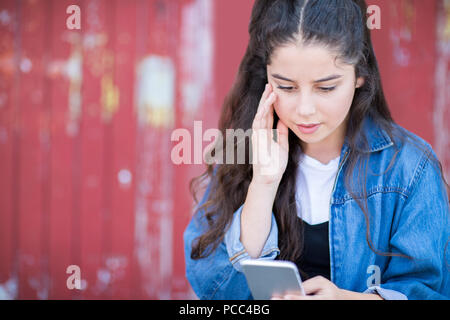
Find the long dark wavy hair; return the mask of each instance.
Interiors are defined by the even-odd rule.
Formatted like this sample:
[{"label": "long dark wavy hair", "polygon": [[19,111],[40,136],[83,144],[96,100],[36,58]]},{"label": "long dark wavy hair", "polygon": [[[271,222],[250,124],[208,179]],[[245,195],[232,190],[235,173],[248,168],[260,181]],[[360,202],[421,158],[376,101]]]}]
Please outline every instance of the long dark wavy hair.
[{"label": "long dark wavy hair", "polygon": [[[365,0],[256,0],[252,12],[249,28],[250,37],[248,47],[242,61],[234,84],[224,101],[218,127],[226,141],[220,145],[224,148],[228,145],[226,129],[251,129],[261,96],[267,82],[267,69],[272,53],[278,46],[298,42],[299,36],[304,44],[312,43],[325,46],[337,53],[337,58],[355,67],[356,78],[361,77],[365,79],[364,85],[357,89],[349,112],[346,137],[348,139],[349,151],[345,173],[345,186],[364,214],[366,223],[366,240],[371,250],[378,254],[388,256],[402,256],[409,259],[413,257],[377,250],[371,241],[366,186],[365,180],[351,181],[355,168],[366,168],[366,173],[361,177],[366,180],[368,154],[361,151],[361,143],[367,142],[361,130],[362,121],[368,116],[395,141],[395,137],[405,139],[405,132],[397,132],[383,92],[379,69],[372,44],[370,32],[366,25],[366,16],[367,6]],[[207,231],[192,243],[191,259],[200,259],[209,256],[223,240],[224,235],[232,220],[234,212],[245,202],[246,192],[252,179],[252,165],[247,157],[245,164],[219,164],[214,175],[214,164],[208,165],[204,173],[190,181],[190,191],[197,203],[196,191],[200,183],[210,179],[212,186],[208,199],[195,211],[204,210],[208,227]],[[289,157],[287,167],[280,183],[274,202],[273,208],[279,232],[278,242],[280,251],[279,259],[295,261],[300,257],[303,249],[303,223],[298,223],[297,207],[295,196],[297,169],[302,149],[295,134],[289,129]],[[441,163],[435,159],[446,187],[450,189],[443,175]],[[250,154],[251,142],[245,141],[246,155]],[[426,146],[411,135],[421,149],[426,150]],[[398,148],[387,170],[392,167],[399,149]],[[279,118],[274,112],[274,129]],[[236,152],[238,143],[233,139],[232,143]]]}]

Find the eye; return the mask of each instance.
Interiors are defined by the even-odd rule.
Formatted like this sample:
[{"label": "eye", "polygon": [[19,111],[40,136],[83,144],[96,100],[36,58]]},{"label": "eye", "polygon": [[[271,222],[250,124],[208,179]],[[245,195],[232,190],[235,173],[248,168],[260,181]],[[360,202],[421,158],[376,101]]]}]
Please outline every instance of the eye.
[{"label": "eye", "polygon": [[330,92],[334,90],[335,90],[336,86],[332,87],[320,87],[319,90],[321,90],[323,92]]},{"label": "eye", "polygon": [[288,91],[288,92],[293,90],[295,88],[291,87],[286,87],[278,86],[278,89],[285,90],[283,91]]}]

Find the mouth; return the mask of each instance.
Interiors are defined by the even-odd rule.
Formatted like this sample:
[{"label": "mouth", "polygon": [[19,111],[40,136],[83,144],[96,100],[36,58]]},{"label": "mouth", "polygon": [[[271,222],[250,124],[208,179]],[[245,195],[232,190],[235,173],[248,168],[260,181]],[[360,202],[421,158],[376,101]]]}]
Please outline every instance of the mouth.
[{"label": "mouth", "polygon": [[302,133],[307,134],[311,134],[317,131],[321,125],[321,123],[317,123],[319,124],[298,124],[297,126]]}]

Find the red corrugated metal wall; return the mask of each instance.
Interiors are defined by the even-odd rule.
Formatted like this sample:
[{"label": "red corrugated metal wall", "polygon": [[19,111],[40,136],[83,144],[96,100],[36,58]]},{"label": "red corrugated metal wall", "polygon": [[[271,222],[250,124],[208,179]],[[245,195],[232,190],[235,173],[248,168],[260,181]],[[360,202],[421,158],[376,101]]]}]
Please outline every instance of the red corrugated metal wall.
[{"label": "red corrugated metal wall", "polygon": [[[175,128],[185,128],[193,132],[194,120],[202,120],[202,130],[216,126],[222,101],[231,85],[247,43],[247,26],[253,1],[222,0],[1,0],[0,5],[0,298],[41,299],[94,299],[98,298],[137,299],[173,299],[194,297],[185,278],[182,233],[190,218],[192,203],[188,190],[188,180],[202,171],[202,165],[174,165],[171,160],[171,134]],[[387,96],[397,121],[433,144],[448,172],[450,166],[449,125],[450,0],[368,1],[381,7],[381,30],[373,30],[373,36]],[[68,290],[66,269],[70,265],[80,266],[82,290]],[[74,3],[81,8],[81,30],[69,30],[65,22],[70,15],[65,9]]]}]

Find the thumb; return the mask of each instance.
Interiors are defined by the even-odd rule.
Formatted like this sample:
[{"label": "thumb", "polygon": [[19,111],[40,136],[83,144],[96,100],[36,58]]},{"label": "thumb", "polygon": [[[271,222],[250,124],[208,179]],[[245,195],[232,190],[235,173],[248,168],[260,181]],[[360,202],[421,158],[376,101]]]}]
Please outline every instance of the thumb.
[{"label": "thumb", "polygon": [[277,142],[283,147],[287,150],[289,150],[289,141],[288,143],[289,130],[287,126],[279,119],[278,123],[277,124]]}]

